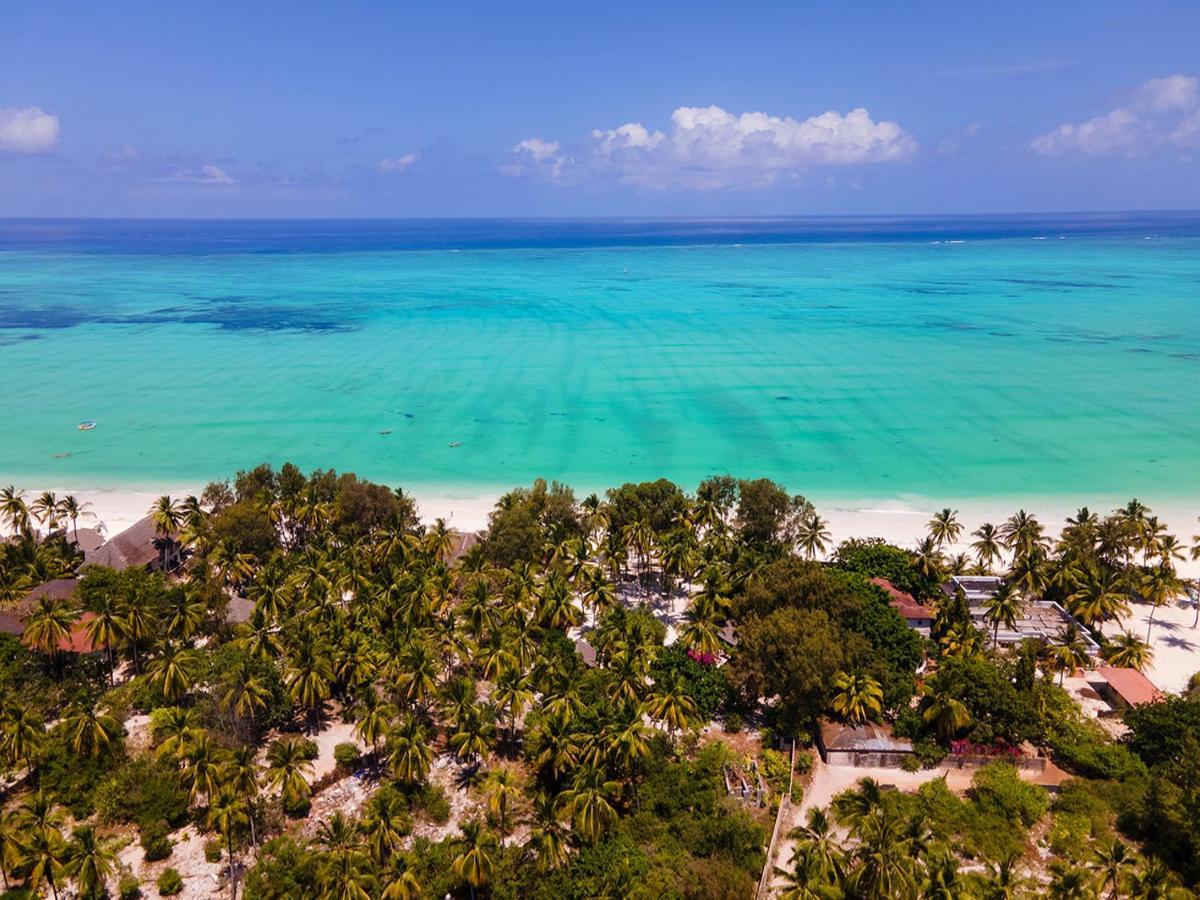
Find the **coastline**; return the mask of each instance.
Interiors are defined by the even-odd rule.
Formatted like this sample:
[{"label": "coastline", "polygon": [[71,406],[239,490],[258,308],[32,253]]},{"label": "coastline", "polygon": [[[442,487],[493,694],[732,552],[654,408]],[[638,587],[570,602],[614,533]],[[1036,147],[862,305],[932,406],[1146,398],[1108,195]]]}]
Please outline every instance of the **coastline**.
[{"label": "coastline", "polygon": [[[985,521],[998,525],[1019,509],[1027,509],[1042,521],[1051,537],[1056,537],[1066,518],[1084,505],[1103,515],[1124,504],[1130,498],[1092,497],[1077,502],[1070,498],[1029,496],[982,498],[932,498],[915,495],[903,495],[892,498],[845,498],[809,496],[821,517],[827,521],[832,537],[831,547],[848,538],[878,537],[908,549],[925,536],[927,523],[935,512],[945,507],[956,510],[965,527],[964,540],[948,548],[949,553],[969,553],[970,533]],[[179,498],[202,491],[203,485],[168,484],[113,487],[27,486],[9,477],[0,477],[0,484],[15,484],[28,498],[49,489],[60,496],[72,493],[96,518],[80,519],[80,527],[94,527],[101,522],[108,537],[118,533],[147,515],[151,504],[164,493]],[[421,521],[431,524],[440,517],[450,527],[463,532],[486,529],[489,515],[499,497],[510,488],[485,488],[474,485],[420,485],[403,489],[416,501]],[[1159,520],[1189,548],[1200,527],[1200,500],[1191,502],[1139,497]],[[1185,559],[1175,565],[1181,577],[1200,578],[1200,560]],[[577,497],[585,497],[591,490],[576,488]]]}]

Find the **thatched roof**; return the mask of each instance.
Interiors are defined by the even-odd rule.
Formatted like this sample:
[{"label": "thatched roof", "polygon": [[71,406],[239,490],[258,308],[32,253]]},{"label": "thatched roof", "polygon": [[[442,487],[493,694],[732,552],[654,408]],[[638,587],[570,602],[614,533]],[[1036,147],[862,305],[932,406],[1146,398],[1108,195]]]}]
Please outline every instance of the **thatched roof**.
[{"label": "thatched roof", "polygon": [[124,531],[114,536],[91,554],[87,563],[106,566],[118,570],[134,567],[146,567],[159,560],[159,551],[156,545],[158,537],[152,517],[147,516]]}]

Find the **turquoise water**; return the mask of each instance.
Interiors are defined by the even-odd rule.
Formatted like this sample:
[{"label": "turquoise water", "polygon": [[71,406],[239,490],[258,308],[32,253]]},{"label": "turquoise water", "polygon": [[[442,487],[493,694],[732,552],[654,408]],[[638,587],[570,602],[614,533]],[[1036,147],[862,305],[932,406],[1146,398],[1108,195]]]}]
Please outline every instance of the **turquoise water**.
[{"label": "turquoise water", "polygon": [[[664,475],[690,485],[715,472],[771,477],[815,497],[1118,495],[1200,497],[1200,218],[961,220],[727,223],[102,223],[0,222],[0,483],[112,487],[150,483],[196,484],[266,460],[342,469],[409,487],[495,488],[546,476],[589,487]],[[75,429],[86,418],[99,423],[90,433]]]}]

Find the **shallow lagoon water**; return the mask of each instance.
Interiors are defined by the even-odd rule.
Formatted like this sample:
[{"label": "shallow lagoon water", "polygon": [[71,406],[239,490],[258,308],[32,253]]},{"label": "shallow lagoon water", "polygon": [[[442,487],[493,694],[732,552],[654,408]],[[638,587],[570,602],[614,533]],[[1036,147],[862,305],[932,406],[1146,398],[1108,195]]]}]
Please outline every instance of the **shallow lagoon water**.
[{"label": "shallow lagoon water", "polygon": [[642,222],[0,222],[0,480],[27,485],[119,486],[199,483],[266,460],[344,469],[397,484],[485,491],[545,476],[589,488],[665,474],[690,486],[714,472],[771,477],[814,498],[1142,496],[1200,500],[1200,216],[1154,216]]}]

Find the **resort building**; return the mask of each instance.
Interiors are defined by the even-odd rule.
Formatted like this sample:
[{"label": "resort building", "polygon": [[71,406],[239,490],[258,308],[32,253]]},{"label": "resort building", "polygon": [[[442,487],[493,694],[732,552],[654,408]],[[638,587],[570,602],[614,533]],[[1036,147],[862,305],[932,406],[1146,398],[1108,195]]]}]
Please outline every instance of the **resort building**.
[{"label": "resort building", "polygon": [[1121,667],[1099,666],[1095,671],[1103,680],[1103,684],[1097,686],[1105,700],[1116,710],[1122,710],[1161,699],[1163,695],[1145,675],[1133,668]]},{"label": "resort building", "polygon": [[1002,578],[994,576],[960,576],[956,575],[951,577],[950,581],[941,585],[941,590],[946,596],[952,598],[960,589],[966,598],[969,605],[973,607],[981,605],[996,595],[1002,583]]},{"label": "resort building", "polygon": [[112,537],[89,556],[86,563],[105,566],[118,570],[136,567],[156,569],[162,567],[164,539],[157,533],[153,519],[147,516],[127,529]]},{"label": "resort building", "polygon": [[879,587],[888,595],[889,601],[910,627],[927,637],[933,624],[935,613],[934,609],[917,601],[912,595],[897,588],[888,580],[880,577],[871,578],[872,583]]}]

